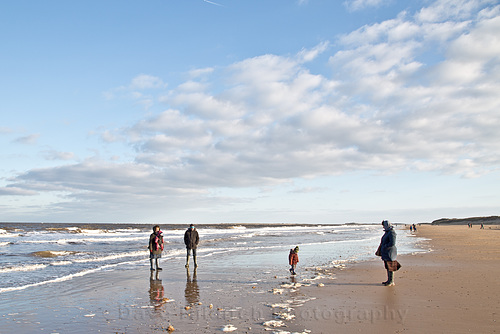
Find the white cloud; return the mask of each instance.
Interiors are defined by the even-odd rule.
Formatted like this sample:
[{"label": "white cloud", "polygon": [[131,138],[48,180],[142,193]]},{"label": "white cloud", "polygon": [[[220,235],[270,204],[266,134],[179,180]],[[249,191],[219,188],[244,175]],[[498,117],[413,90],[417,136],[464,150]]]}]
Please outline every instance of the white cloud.
[{"label": "white cloud", "polygon": [[319,44],[313,48],[311,49],[304,49],[299,52],[298,55],[299,62],[309,62],[313,60],[320,54],[325,52],[329,46],[329,42],[326,41]]},{"label": "white cloud", "polygon": [[417,19],[423,22],[442,22],[448,20],[467,20],[482,6],[489,4],[493,5],[497,4],[497,0],[440,0],[432,2],[428,7],[422,8],[418,14]]},{"label": "white cloud", "polygon": [[33,134],[29,135],[16,138],[14,141],[14,143],[24,144],[29,145],[33,145],[37,143],[38,139],[40,136],[40,134]]},{"label": "white cloud", "polygon": [[379,6],[388,2],[388,0],[348,0],[344,2],[344,4],[349,11],[356,11],[364,9],[370,7],[375,7]]},{"label": "white cloud", "polygon": [[62,152],[51,150],[43,152],[43,154],[44,158],[48,160],[72,160],[76,158],[75,154],[71,152]]},{"label": "white cloud", "polygon": [[131,90],[146,90],[164,88],[166,87],[166,85],[161,78],[155,76],[143,74],[141,74],[132,79],[132,80],[129,87]]},{"label": "white cloud", "polygon": [[103,98],[107,100],[122,99],[126,99],[135,101],[135,104],[141,106],[144,110],[148,110],[154,106],[157,100],[153,97],[156,92],[164,92],[168,85],[160,78],[155,76],[144,74],[140,74],[132,79],[128,85],[118,87],[102,93]]},{"label": "white cloud", "polygon": [[14,130],[10,128],[6,127],[0,127],[0,134],[9,134],[14,132]]},{"label": "white cloud", "polygon": [[27,189],[10,186],[6,187],[0,187],[0,196],[33,196],[37,194],[37,192],[36,191],[28,190]]}]

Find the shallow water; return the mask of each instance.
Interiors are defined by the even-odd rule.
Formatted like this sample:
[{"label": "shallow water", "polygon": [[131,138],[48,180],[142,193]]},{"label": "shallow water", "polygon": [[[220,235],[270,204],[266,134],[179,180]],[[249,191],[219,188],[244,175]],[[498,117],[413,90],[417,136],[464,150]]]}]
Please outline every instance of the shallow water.
[{"label": "shallow water", "polygon": [[[28,289],[36,289],[47,284],[56,284],[103,270],[125,270],[131,267],[149,266],[147,246],[152,225],[134,224],[21,224],[2,223],[0,227],[0,293]],[[299,256],[299,269],[304,267],[333,266],[372,258],[383,232],[380,225],[260,225],[254,224],[233,226],[223,224],[197,226],[201,241],[198,251],[199,261],[209,263],[212,270],[222,272],[240,267],[257,271],[270,270],[282,272],[288,268],[287,261],[289,249],[298,245],[300,249]],[[183,243],[184,225],[163,225],[162,229],[164,233],[165,249],[161,263],[185,259],[185,249]],[[398,250],[400,254],[422,251],[418,248],[419,239],[406,230],[398,230]]]}]

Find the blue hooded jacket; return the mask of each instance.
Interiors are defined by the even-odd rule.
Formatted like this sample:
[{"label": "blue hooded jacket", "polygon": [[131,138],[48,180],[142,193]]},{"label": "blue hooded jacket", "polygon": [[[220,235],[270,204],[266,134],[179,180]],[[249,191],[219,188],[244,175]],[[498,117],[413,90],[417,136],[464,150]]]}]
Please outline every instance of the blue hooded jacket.
[{"label": "blue hooded jacket", "polygon": [[390,223],[386,220],[384,220],[383,223],[385,233],[384,234],[381,239],[380,248],[380,252],[382,260],[387,261],[395,261],[397,256],[396,239],[396,233]]}]

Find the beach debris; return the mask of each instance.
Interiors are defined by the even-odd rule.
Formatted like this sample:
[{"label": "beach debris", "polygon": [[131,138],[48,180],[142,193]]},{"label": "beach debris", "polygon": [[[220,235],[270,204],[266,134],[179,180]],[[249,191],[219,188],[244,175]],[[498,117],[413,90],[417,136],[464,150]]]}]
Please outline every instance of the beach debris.
[{"label": "beach debris", "polygon": [[88,314],[84,315],[84,317],[93,317],[96,315],[94,314]]},{"label": "beach debris", "polygon": [[280,285],[282,286],[280,287],[285,288],[297,288],[303,286],[303,284],[299,283],[291,283],[293,284],[288,283],[284,283]]},{"label": "beach debris", "polygon": [[186,305],[185,310],[190,310],[191,308],[191,306],[187,306]]},{"label": "beach debris", "polygon": [[198,305],[202,305],[203,303],[202,302],[198,302]]},{"label": "beach debris", "polygon": [[324,287],[325,285],[322,283],[320,283],[316,286],[320,287]]},{"label": "beach debris", "polygon": [[171,332],[175,331],[175,328],[171,325],[169,325],[166,330],[169,332]]},{"label": "beach debris", "polygon": [[226,325],[221,329],[224,332],[231,332],[236,330],[238,329],[234,326],[230,324]]},{"label": "beach debris", "polygon": [[295,315],[290,314],[285,312],[276,312],[272,314],[274,315],[278,318],[282,320],[291,320],[295,318]]},{"label": "beach debris", "polygon": [[282,289],[277,288],[273,288],[273,289],[269,291],[272,292],[274,294],[283,294],[284,290]]},{"label": "beach debris", "polygon": [[166,303],[170,303],[175,301],[174,299],[164,298],[163,298],[160,303],[162,304]]},{"label": "beach debris", "polygon": [[217,311],[224,311],[224,309],[222,308],[217,308]]},{"label": "beach debris", "polygon": [[209,307],[211,309],[213,309],[213,304],[210,304]]},{"label": "beach debris", "polygon": [[273,304],[268,304],[266,305],[272,308],[279,308],[289,312],[290,311],[294,309],[292,308],[291,308],[289,303],[277,303]]},{"label": "beach debris", "polygon": [[285,326],[285,323],[283,321],[279,320],[271,320],[263,322],[263,325],[269,327],[280,327]]}]

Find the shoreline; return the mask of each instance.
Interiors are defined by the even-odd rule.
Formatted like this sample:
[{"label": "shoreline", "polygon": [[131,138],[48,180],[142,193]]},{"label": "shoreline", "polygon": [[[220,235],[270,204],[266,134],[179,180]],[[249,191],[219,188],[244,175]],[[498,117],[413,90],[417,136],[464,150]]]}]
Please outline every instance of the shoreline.
[{"label": "shoreline", "polygon": [[[420,225],[413,235],[421,239],[422,252],[397,256],[403,266],[396,274],[396,287],[385,287],[380,284],[387,277],[381,260],[373,255],[373,260],[350,263],[345,253],[338,265],[325,267],[307,267],[308,257],[301,257],[297,276],[290,276],[281,254],[271,250],[257,261],[251,256],[237,252],[201,257],[199,270],[184,270],[183,257],[174,257],[161,262],[164,270],[151,276],[147,261],[116,270],[112,268],[101,270],[53,285],[48,284],[32,289],[0,293],[0,309],[4,323],[0,331],[21,333],[82,332],[103,332],[124,333],[165,332],[170,324],[177,330],[173,333],[214,333],[234,330],[235,333],[301,333],[418,332],[494,333],[496,329],[500,307],[497,279],[499,272],[500,247],[498,226],[480,227]],[[339,254],[330,254],[330,260],[338,261]],[[397,234],[409,233],[400,225]],[[304,247],[302,255],[315,250]]]},{"label": "shoreline", "polygon": [[417,228],[416,236],[428,239],[422,246],[432,248],[431,252],[397,256],[402,268],[395,274],[396,286],[390,287],[382,286],[380,282],[386,279],[386,273],[382,263],[379,259],[349,265],[345,270],[336,271],[334,280],[321,280],[310,286],[299,287],[300,294],[313,299],[295,310],[296,317],[284,330],[291,332],[299,332],[307,329],[314,333],[405,332],[413,333],[417,332],[494,333],[500,331],[500,287],[498,281],[500,273],[500,231],[498,226],[489,226],[480,230],[478,226],[472,229],[464,225],[422,225]]}]

